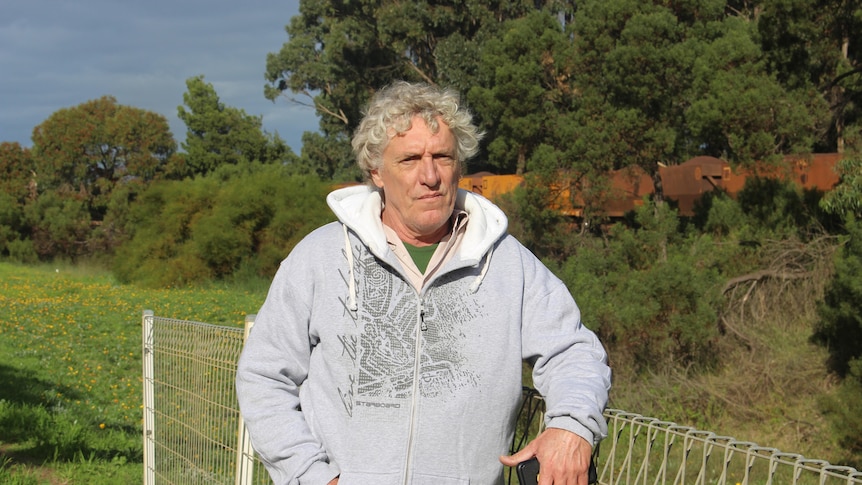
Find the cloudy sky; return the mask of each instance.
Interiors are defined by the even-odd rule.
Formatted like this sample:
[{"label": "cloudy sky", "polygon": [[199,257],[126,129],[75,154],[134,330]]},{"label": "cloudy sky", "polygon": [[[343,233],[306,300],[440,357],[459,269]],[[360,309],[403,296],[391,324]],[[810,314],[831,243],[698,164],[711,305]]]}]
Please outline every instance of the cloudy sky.
[{"label": "cloudy sky", "polygon": [[274,103],[263,97],[266,54],[278,51],[287,38],[284,27],[298,11],[298,0],[0,0],[0,141],[12,141],[30,148],[32,130],[59,109],[74,106],[105,95],[113,95],[119,103],[159,113],[168,119],[174,138],[180,143],[185,139],[186,127],[177,117],[177,107],[182,105],[188,77],[204,75],[225,105],[242,109],[249,115],[262,116],[265,131],[279,134],[298,154],[302,132],[317,130],[317,119],[312,109],[282,97]]}]

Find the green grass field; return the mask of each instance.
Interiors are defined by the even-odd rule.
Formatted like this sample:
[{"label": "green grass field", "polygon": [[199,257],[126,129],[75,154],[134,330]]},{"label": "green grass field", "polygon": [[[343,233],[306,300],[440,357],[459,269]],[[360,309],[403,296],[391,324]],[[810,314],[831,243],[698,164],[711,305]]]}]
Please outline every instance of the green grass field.
[{"label": "green grass field", "polygon": [[0,434],[0,484],[96,484],[139,483],[142,477],[141,314],[144,309],[153,310],[156,315],[224,325],[242,325],[246,314],[256,312],[265,297],[265,284],[253,290],[213,286],[208,288],[153,290],[119,285],[103,271],[63,267],[32,267],[0,263]]}]

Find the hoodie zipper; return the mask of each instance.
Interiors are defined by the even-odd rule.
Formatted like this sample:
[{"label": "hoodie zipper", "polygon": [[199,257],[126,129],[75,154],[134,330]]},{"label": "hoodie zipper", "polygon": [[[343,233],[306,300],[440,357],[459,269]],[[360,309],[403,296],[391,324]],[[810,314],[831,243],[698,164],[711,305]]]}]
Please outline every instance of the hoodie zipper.
[{"label": "hoodie zipper", "polygon": [[417,329],[415,333],[416,340],[414,350],[414,359],[415,363],[414,367],[413,388],[411,400],[410,425],[407,444],[407,461],[402,484],[409,485],[413,463],[414,437],[418,412],[417,411],[420,391],[419,385],[421,366],[421,346],[422,332],[427,331],[427,326],[424,320],[425,312],[424,298],[420,296],[417,308]]}]

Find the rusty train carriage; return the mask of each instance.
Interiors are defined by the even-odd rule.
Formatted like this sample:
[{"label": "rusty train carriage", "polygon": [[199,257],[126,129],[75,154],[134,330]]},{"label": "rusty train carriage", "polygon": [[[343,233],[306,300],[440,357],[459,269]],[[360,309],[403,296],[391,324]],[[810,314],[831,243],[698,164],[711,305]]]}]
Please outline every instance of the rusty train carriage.
[{"label": "rusty train carriage", "polygon": [[[743,188],[747,178],[755,176],[788,180],[807,190],[829,191],[840,181],[834,167],[843,156],[837,153],[787,157],[782,165],[735,170],[725,161],[714,157],[704,156],[695,157],[682,164],[673,166],[659,165],[659,171],[664,197],[677,203],[680,215],[693,216],[695,202],[706,193],[716,190],[724,191],[734,198]],[[644,196],[654,193],[653,179],[640,167],[629,167],[611,172],[610,177],[611,184],[601,212],[610,218],[619,218],[643,204]],[[524,178],[519,175],[494,175],[489,171],[463,176],[458,186],[492,199],[511,191],[523,184]],[[555,190],[556,195],[554,206],[567,216],[582,218],[585,203],[579,194],[572,194],[567,186],[562,186]]]}]

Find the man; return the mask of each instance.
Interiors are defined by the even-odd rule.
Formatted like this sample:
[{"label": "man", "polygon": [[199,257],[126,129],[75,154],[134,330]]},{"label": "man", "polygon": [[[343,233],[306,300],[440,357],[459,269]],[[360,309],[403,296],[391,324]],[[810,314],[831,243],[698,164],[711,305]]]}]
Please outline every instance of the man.
[{"label": "man", "polygon": [[[608,432],[602,415],[611,381],[605,352],[593,333],[581,325],[579,310],[563,283],[508,233],[505,214],[484,198],[457,188],[463,162],[476,153],[480,135],[456,94],[432,86],[399,82],[376,93],[353,139],[354,153],[371,184],[337,190],[326,198],[339,221],[321,227],[302,240],[280,266],[239,361],[237,384],[238,399],[254,445],[276,484],[501,484],[503,464],[511,466],[536,455],[541,464],[540,484],[584,484],[592,447]],[[506,457],[521,393],[521,360],[533,363],[534,385],[546,397],[548,429],[517,454]]]}]

